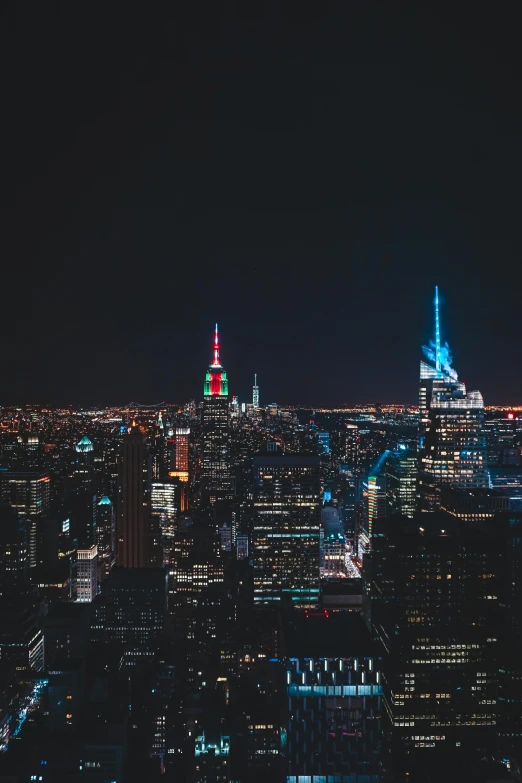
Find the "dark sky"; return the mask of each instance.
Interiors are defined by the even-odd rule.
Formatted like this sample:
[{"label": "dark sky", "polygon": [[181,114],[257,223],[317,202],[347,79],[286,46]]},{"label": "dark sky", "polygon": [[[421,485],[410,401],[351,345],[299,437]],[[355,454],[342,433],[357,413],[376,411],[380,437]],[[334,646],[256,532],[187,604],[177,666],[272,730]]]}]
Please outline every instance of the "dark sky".
[{"label": "dark sky", "polygon": [[521,254],[522,116],[518,3],[494,5],[342,0],[172,3],[167,16],[151,4],[83,3],[47,1],[4,7],[2,22],[2,68],[3,183],[7,197],[2,232],[0,404],[29,402],[103,404],[200,399],[216,319],[222,328],[222,359],[229,375],[231,392],[250,397],[253,372],[258,371],[262,402],[336,404],[372,401],[416,401],[420,346],[431,336],[433,285],[441,286],[443,335],[450,343],[461,380],[483,392],[486,403],[522,403]]}]

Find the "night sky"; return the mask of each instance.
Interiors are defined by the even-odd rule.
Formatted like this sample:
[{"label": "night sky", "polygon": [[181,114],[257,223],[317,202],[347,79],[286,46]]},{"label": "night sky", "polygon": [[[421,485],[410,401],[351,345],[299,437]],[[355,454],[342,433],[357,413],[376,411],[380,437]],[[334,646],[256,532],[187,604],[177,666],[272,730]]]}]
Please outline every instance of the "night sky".
[{"label": "night sky", "polygon": [[259,375],[262,402],[340,405],[345,403],[415,401],[421,345],[431,337],[433,288],[438,283],[443,297],[441,330],[453,349],[455,367],[469,388],[480,388],[487,404],[522,402],[521,256],[522,144],[521,60],[516,3],[462,4],[346,0],[337,2],[179,2],[165,16],[153,5],[79,3],[46,1],[7,6],[1,18],[3,182],[7,198],[3,209],[0,402],[97,405],[201,399],[216,319],[222,330],[222,358],[233,394],[250,401],[254,371]]}]

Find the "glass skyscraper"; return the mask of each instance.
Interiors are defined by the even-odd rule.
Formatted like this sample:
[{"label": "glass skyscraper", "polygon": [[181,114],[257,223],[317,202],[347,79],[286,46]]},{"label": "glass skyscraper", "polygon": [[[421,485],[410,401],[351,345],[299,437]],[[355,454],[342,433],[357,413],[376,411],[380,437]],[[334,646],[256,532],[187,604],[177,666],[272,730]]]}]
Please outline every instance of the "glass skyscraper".
[{"label": "glass skyscraper", "polygon": [[436,289],[435,306],[435,342],[425,352],[427,360],[420,363],[419,421],[419,476],[417,492],[419,510],[432,511],[440,506],[440,486],[450,484],[460,488],[488,488],[486,441],[484,426],[484,403],[480,391],[467,392],[465,384],[459,381],[457,374],[451,365],[451,356],[447,344],[441,346],[438,307],[438,289]]},{"label": "glass skyscraper", "polygon": [[320,549],[320,459],[316,456],[294,455],[268,455],[253,457],[254,481],[254,510],[255,514],[252,541],[252,555],[254,563],[254,600],[256,604],[272,604],[280,601],[286,593],[296,606],[315,606],[319,598]]}]

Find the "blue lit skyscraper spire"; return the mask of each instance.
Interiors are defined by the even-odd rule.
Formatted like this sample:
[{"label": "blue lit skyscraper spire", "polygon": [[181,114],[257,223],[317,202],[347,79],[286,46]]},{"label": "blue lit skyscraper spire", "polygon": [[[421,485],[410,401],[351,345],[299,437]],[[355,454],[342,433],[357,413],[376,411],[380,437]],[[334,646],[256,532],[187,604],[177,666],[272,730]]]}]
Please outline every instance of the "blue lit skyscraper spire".
[{"label": "blue lit skyscraper spire", "polygon": [[444,485],[452,485],[460,489],[479,489],[488,487],[489,479],[486,468],[486,447],[484,429],[484,401],[479,391],[467,391],[464,383],[459,382],[457,373],[452,366],[452,358],[448,342],[441,342],[438,286],[435,286],[435,339],[422,348],[427,361],[421,360],[419,394],[419,476],[417,489],[418,509],[432,512],[440,507],[441,489]]},{"label": "blue lit skyscraper spire", "polygon": [[436,284],[435,289],[435,358],[436,370],[439,374],[441,371],[441,348],[440,331],[439,308],[439,302],[438,287]]}]

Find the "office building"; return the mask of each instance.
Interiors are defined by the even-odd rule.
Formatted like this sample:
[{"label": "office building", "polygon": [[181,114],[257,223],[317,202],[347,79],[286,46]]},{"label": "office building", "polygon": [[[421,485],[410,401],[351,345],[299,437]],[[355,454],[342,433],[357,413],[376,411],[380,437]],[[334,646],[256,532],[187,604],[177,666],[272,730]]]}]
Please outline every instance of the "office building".
[{"label": "office building", "polygon": [[387,502],[389,513],[401,513],[412,518],[416,508],[417,452],[406,443],[399,443],[396,450],[389,452],[385,465]]},{"label": "office building", "polygon": [[76,572],[76,601],[79,603],[91,603],[98,593],[98,553],[97,546],[94,545],[87,549],[78,549],[77,553]]},{"label": "office building", "polygon": [[330,433],[326,431],[318,431],[317,434],[317,443],[318,453],[321,455],[330,455]]},{"label": "office building", "polygon": [[175,437],[175,470],[186,473],[188,481],[189,463],[189,448],[190,428],[186,427],[176,428]]},{"label": "office building", "polygon": [[38,672],[45,668],[44,657],[44,640],[40,620],[33,606],[24,598],[16,601],[12,595],[11,600],[0,605],[0,659],[3,666],[12,667],[19,671],[31,670]]},{"label": "office building", "polygon": [[3,503],[0,507],[0,597],[6,599],[12,596],[19,596],[27,592],[29,588],[28,572],[29,564],[29,524],[27,518],[19,517],[17,511],[9,505]]},{"label": "office building", "polygon": [[487,448],[488,466],[495,467],[505,464],[505,452],[509,452],[513,447],[515,443],[517,422],[513,415],[508,414],[501,417],[490,415],[485,420],[484,426]]},{"label": "office building", "polygon": [[38,560],[37,546],[38,532],[42,527],[45,520],[49,513],[50,499],[50,474],[46,472],[30,471],[24,472],[6,471],[0,473],[0,485],[2,501],[12,506],[17,512],[20,518],[24,517],[28,520],[29,530],[29,541],[28,562],[30,568],[36,567]]},{"label": "office building", "polygon": [[93,604],[93,618],[91,624],[91,641],[102,644],[121,643],[129,654],[128,663],[132,665],[141,659],[145,660],[150,658],[150,644],[159,638],[163,629],[166,612],[167,589],[166,582],[166,571],[162,568],[143,568],[114,568],[105,583],[103,593],[96,598]]},{"label": "office building", "polygon": [[497,514],[509,511],[509,498],[503,493],[495,490],[485,489],[460,489],[453,487],[443,487],[441,494],[441,509],[451,515],[467,522],[483,522],[494,519]]},{"label": "office building", "polygon": [[487,470],[486,443],[484,428],[484,403],[479,391],[467,392],[465,384],[459,381],[457,374],[451,365],[451,357],[447,344],[442,347],[440,334],[438,288],[436,288],[435,303],[435,340],[430,348],[425,348],[426,360],[421,361],[420,369],[419,424],[419,480],[417,492],[418,508],[424,511],[433,511],[440,507],[440,492],[443,485],[450,484],[460,488],[487,488],[489,484]]},{"label": "office building", "polygon": [[300,783],[304,781],[364,781],[368,783],[380,783],[383,779],[379,762],[379,754],[381,747],[381,710],[382,688],[379,656],[374,653],[374,644],[360,616],[352,613],[331,613],[326,610],[319,612],[296,613],[288,622],[284,630],[287,650],[286,665],[286,686],[288,701],[288,718],[285,752],[287,763],[287,783]]},{"label": "office building", "polygon": [[345,440],[344,447],[344,453],[342,462],[347,465],[352,472],[358,469],[359,461],[359,452],[360,438],[359,429],[356,424],[345,422],[344,429]]},{"label": "office building", "polygon": [[158,520],[159,527],[163,536],[173,537],[175,531],[178,508],[178,503],[179,485],[175,479],[160,481],[152,481],[151,488],[151,516]]},{"label": "office building", "polygon": [[49,683],[48,692],[49,711],[48,726],[53,732],[72,733],[77,727],[82,717],[85,695],[85,665],[82,659],[66,659],[56,663],[48,674]]},{"label": "office building", "polygon": [[257,374],[255,374],[254,377],[253,393],[252,400],[252,404],[255,411],[259,408],[259,388],[257,380]]},{"label": "office building", "polygon": [[116,548],[116,537],[114,508],[110,498],[104,495],[100,499],[97,505],[97,538],[98,564],[100,579],[101,582],[107,577],[114,563]]},{"label": "office building", "polygon": [[413,520],[400,516],[384,517],[375,522],[379,532],[372,539],[371,568],[367,573],[373,633],[380,643],[386,740],[389,746],[392,779],[421,779],[419,769],[431,769],[435,764],[440,772],[459,763],[468,763],[475,758],[492,752],[495,745],[500,705],[497,698],[499,647],[499,611],[502,594],[500,581],[502,544],[500,537],[480,523],[465,522],[442,512],[416,514]]},{"label": "office building", "polygon": [[522,467],[504,465],[501,467],[493,467],[488,469],[490,485],[490,488],[501,492],[507,496],[510,511],[522,511]]},{"label": "office building", "polygon": [[247,534],[239,533],[236,539],[236,555],[238,560],[247,559],[249,554],[249,543]]},{"label": "office building", "polygon": [[179,510],[182,512],[188,510],[189,500],[189,490],[190,472],[189,450],[190,428],[186,427],[176,428],[175,439],[175,467],[174,471],[169,472],[169,477],[178,479],[179,483]]},{"label": "office building", "polygon": [[266,455],[253,457],[253,505],[255,514],[252,537],[252,556],[254,564],[254,599],[256,603],[270,604],[281,601],[286,594],[296,606],[315,606],[319,596],[320,545],[320,457],[303,455],[287,456]]},{"label": "office building", "polygon": [[150,466],[148,449],[144,437],[138,428],[134,427],[128,434],[124,435],[120,454],[118,493],[118,522],[117,526],[118,544],[118,562],[119,566],[134,568],[149,566],[150,536],[150,499],[149,495],[150,477]]},{"label": "office building", "polygon": [[211,503],[232,497],[232,483],[230,471],[230,457],[229,444],[230,432],[228,386],[227,375],[220,362],[220,345],[218,328],[216,323],[214,339],[213,361],[206,373],[202,414],[202,440],[201,481],[202,493],[205,499]]}]

